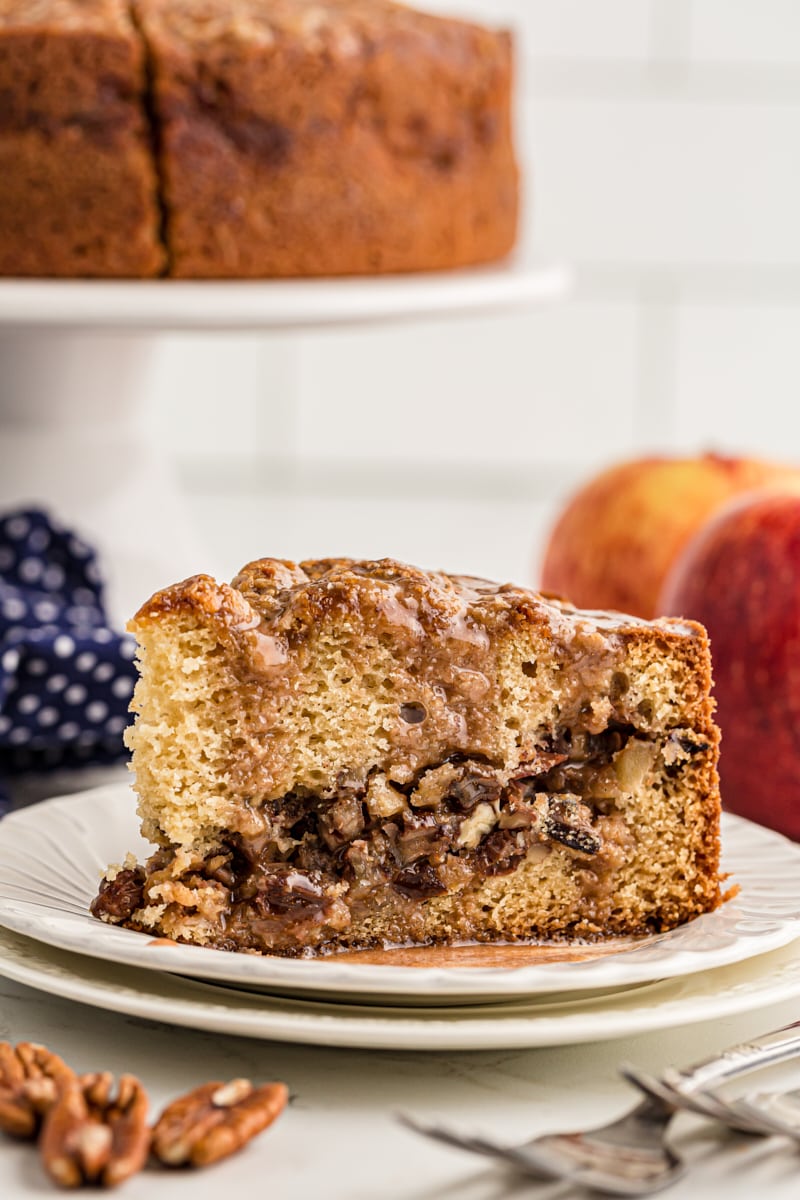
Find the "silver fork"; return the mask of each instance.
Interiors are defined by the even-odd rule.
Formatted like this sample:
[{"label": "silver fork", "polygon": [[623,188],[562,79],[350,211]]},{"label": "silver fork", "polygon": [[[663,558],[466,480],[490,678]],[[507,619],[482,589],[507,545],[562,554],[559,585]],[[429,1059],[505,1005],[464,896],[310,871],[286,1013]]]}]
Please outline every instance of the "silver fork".
[{"label": "silver fork", "polygon": [[766,1092],[746,1095],[733,1100],[722,1097],[710,1090],[683,1096],[679,1090],[662,1079],[658,1080],[639,1071],[625,1069],[623,1074],[649,1096],[659,1091],[672,1096],[681,1106],[699,1114],[721,1121],[731,1127],[745,1132],[767,1136],[780,1135],[800,1141],[800,1088],[784,1092]]},{"label": "silver fork", "polygon": [[776,1132],[756,1109],[747,1103],[746,1099],[728,1100],[709,1090],[683,1091],[683,1085],[677,1086],[669,1080],[669,1072],[658,1078],[630,1065],[625,1065],[619,1069],[621,1075],[646,1095],[661,1100],[677,1109],[690,1112],[719,1122],[734,1130],[748,1134],[769,1136]]},{"label": "silver fork", "polygon": [[[715,1090],[733,1076],[728,1074],[722,1079],[714,1073],[703,1075],[703,1069],[683,1072],[675,1068],[667,1068],[659,1078],[626,1063],[620,1070],[622,1075],[647,1095],[664,1100],[684,1109],[722,1122],[731,1128],[747,1133],[768,1136],[777,1133],[800,1139],[800,1089],[784,1092],[759,1093],[731,1100],[716,1094]],[[760,1065],[772,1065],[792,1057],[791,1039],[784,1039],[783,1034],[796,1026],[787,1026],[785,1030],[769,1035],[771,1058]],[[747,1047],[735,1047],[725,1054],[733,1062],[739,1051]]]},{"label": "silver fork", "polygon": [[[795,1140],[800,1140],[800,1088],[786,1092],[769,1092],[746,1096],[732,1104],[738,1112],[751,1118],[762,1122],[769,1133],[787,1136]],[[722,1101],[726,1106],[728,1101]]]},{"label": "silver fork", "polygon": [[[589,1130],[542,1135],[518,1146],[503,1146],[488,1138],[465,1136],[450,1129],[401,1116],[406,1126],[437,1141],[505,1162],[521,1172],[540,1179],[561,1179],[621,1197],[652,1194],[669,1186],[683,1175],[687,1167],[665,1140],[666,1129],[675,1113],[682,1108],[698,1111],[694,1104],[696,1093],[711,1086],[717,1086],[744,1073],[785,1061],[800,1054],[800,1021],[751,1041],[737,1045],[684,1071],[673,1071],[664,1089],[646,1090],[646,1098],[614,1122]],[[626,1067],[630,1079],[640,1087],[653,1078]]]},{"label": "silver fork", "polygon": [[686,1171],[681,1158],[664,1142],[664,1132],[676,1109],[648,1097],[616,1122],[589,1131],[548,1135],[544,1135],[518,1146],[501,1146],[489,1139],[459,1134],[445,1128],[401,1116],[402,1123],[415,1131],[448,1145],[503,1161],[519,1171],[540,1180],[560,1179],[618,1196],[640,1196],[654,1193],[677,1181]]}]

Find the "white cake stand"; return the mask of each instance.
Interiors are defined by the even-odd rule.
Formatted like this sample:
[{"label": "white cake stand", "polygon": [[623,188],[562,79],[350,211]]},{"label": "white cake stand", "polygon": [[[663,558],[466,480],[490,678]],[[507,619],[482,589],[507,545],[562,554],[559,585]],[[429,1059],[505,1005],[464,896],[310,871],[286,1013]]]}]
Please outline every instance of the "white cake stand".
[{"label": "white cake stand", "polygon": [[565,292],[569,280],[565,268],[519,261],[500,266],[438,274],[338,280],[238,282],[0,280],[0,508],[42,504],[97,543],[110,568],[112,617],[130,612],[131,597],[141,598],[171,578],[197,570],[204,559],[168,461],[144,421],[158,335],[189,330],[210,336],[222,332],[309,330],[520,310],[555,300]]}]

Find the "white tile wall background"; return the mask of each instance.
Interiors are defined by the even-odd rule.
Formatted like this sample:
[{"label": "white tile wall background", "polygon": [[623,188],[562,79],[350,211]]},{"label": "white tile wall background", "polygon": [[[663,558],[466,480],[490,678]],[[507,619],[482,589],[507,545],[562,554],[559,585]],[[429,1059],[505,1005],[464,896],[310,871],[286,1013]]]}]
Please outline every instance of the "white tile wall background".
[{"label": "white tile wall background", "polygon": [[[563,304],[529,314],[280,339],[172,339],[160,348],[153,406],[221,560],[256,552],[401,552],[452,566],[452,551],[471,552],[470,568],[528,572],[533,534],[564,485],[608,460],[650,449],[694,451],[709,448],[800,458],[800,3],[784,0],[424,0],[428,8],[515,26],[519,37],[519,151],[528,178],[525,251],[574,264],[576,286]],[[475,509],[492,499],[503,508],[494,542]]]}]

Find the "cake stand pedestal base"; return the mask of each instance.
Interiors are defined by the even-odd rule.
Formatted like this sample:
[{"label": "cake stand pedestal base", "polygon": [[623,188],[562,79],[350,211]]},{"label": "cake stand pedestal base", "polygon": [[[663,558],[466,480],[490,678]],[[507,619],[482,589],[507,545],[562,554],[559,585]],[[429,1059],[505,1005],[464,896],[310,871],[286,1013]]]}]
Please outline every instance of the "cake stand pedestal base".
[{"label": "cake stand pedestal base", "polygon": [[99,550],[108,584],[107,598],[112,620],[119,625],[131,614],[131,604],[141,602],[166,582],[194,572],[203,561],[202,547],[190,521],[172,466],[154,439],[147,402],[153,372],[155,339],[149,334],[123,335],[35,330],[0,332],[0,509],[43,507],[59,522],[73,527]]}]

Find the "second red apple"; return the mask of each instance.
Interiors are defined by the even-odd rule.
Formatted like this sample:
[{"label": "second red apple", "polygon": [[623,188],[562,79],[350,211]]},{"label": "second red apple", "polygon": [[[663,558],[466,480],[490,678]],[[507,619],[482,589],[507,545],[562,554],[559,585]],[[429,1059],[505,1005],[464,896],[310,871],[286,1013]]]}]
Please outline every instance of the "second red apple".
[{"label": "second red apple", "polygon": [[686,616],[704,623],[710,635],[722,743],[720,765],[723,806],[800,840],[800,494],[762,494],[739,499],[719,512],[688,545],[668,576],[659,606],[664,615]]}]

